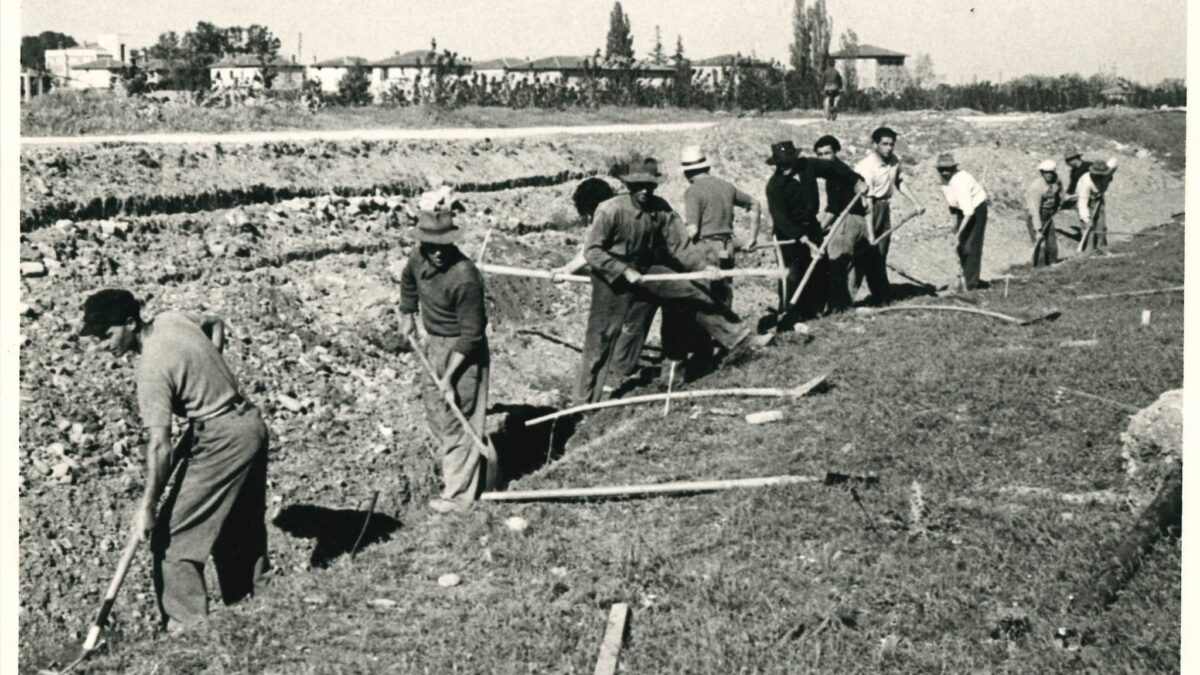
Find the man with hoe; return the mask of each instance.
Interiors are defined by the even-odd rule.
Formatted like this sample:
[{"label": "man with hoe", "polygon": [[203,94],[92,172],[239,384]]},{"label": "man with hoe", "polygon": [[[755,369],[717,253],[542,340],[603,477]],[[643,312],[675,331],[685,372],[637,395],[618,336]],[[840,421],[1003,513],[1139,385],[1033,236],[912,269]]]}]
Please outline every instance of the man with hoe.
[{"label": "man with hoe", "polygon": [[1060,207],[1062,200],[1062,186],[1053,160],[1045,160],[1038,165],[1039,176],[1028,185],[1025,194],[1025,222],[1031,240],[1034,244],[1032,262],[1034,266],[1049,266],[1058,261],[1057,237],[1054,228],[1053,217]]},{"label": "man with hoe", "polygon": [[1081,234],[1080,251],[1107,247],[1107,236],[1105,196],[1117,166],[1117,161],[1115,157],[1105,161],[1101,160],[1091,164],[1087,173],[1080,177],[1077,187],[1077,209]]},{"label": "man with hoe", "polygon": [[[821,260],[795,307],[787,306],[809,267],[825,235],[818,217],[820,208],[817,178],[821,178],[842,188],[854,185],[861,178],[841,161],[802,157],[792,141],[783,141],[771,145],[771,154],[765,162],[775,167],[775,172],[766,185],[766,194],[775,236],[778,240],[791,242],[779,247],[788,272],[778,319],[783,327],[796,318],[803,320],[816,317],[825,310],[828,292],[828,264]],[[756,246],[758,233],[756,225],[751,231],[749,249]]]},{"label": "man with hoe", "polygon": [[[460,234],[450,210],[421,210],[413,237],[419,243],[410,254],[401,277],[400,332],[416,349],[420,349],[431,364],[437,378],[436,389],[432,378],[425,380],[422,395],[428,426],[438,448],[444,485],[440,498],[430,501],[430,508],[440,513],[463,510],[491,485],[498,467],[489,465],[496,459],[483,456],[475,439],[484,436],[489,384],[490,352],[485,330],[487,323],[482,276],[474,263],[455,246]],[[414,318],[419,310],[427,338],[423,346],[418,338]],[[471,430],[461,425],[451,406],[456,406],[468,421]]]},{"label": "man with hoe", "polygon": [[686,281],[643,281],[642,275],[671,273],[681,266],[668,248],[668,228],[679,228],[678,217],[665,201],[653,194],[663,178],[643,170],[619,176],[628,191],[603,202],[596,210],[583,253],[592,273],[592,298],[581,362],[574,393],[577,404],[601,400],[606,379],[622,375],[614,370],[614,347],[631,312],[645,311],[648,305],[694,312],[696,323],[732,355],[748,346],[751,330],[743,326],[736,314],[716,300],[703,286]]},{"label": "man with hoe", "polygon": [[[209,611],[203,568],[211,553],[224,603],[229,604],[253,594],[269,569],[265,512],[268,431],[257,409],[242,397],[237,381],[222,356],[225,340],[224,324],[218,317],[168,310],[145,322],[141,316],[141,303],[126,289],[105,289],[86,298],[81,336],[98,338],[100,347],[118,357],[130,351],[140,356],[135,377],[139,412],[148,435],[144,491],[133,518],[131,538],[151,543],[155,589],[164,628],[172,633],[202,621]],[[170,429],[173,416],[188,420],[188,428],[177,446],[171,444]],[[160,496],[177,464],[178,472],[170,493],[159,510]]]},{"label": "man with hoe", "polygon": [[979,287],[984,236],[987,223],[989,198],[985,189],[972,175],[960,169],[952,154],[944,153],[937,157],[936,167],[942,182],[942,190],[951,213],[955,218],[956,251],[960,266],[960,284],[962,290],[969,291]]},{"label": "man with hoe", "polygon": [[833,312],[844,311],[853,305],[853,293],[850,286],[854,269],[861,270],[871,291],[873,300],[880,301],[886,297],[888,286],[886,266],[879,254],[879,249],[871,244],[867,236],[867,221],[861,204],[850,210],[840,228],[835,232],[830,232],[837,218],[852,202],[856,194],[866,194],[867,184],[839,159],[840,141],[832,135],[824,135],[814,143],[814,151],[820,160],[834,162],[840,174],[837,179],[825,179],[826,207],[818,216],[820,227],[832,238],[828,245],[829,273],[828,311]]}]

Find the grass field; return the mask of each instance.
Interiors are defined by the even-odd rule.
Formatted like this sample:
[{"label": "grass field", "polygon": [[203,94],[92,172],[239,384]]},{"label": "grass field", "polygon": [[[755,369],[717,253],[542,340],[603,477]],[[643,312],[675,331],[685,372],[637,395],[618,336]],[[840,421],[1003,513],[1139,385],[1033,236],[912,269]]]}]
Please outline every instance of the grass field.
[{"label": "grass field", "polygon": [[[1077,295],[1178,285],[1183,281],[1183,226],[1170,225],[1111,250],[1122,256],[1086,256],[1050,269],[1017,269],[1007,299],[1001,285],[974,294],[981,307],[1018,315],[1062,309],[1059,320],[1023,327],[952,313],[849,314],[814,322],[810,342],[786,335],[749,362],[705,378],[702,386],[791,386],[830,365],[837,367],[827,391],[781,406],[784,422],[748,427],[740,416],[770,405],[737,401],[675,406],[666,418],[657,407],[592,415],[581,424],[563,456],[513,482],[514,489],[850,471],[878,473],[880,484],[853,494],[838,488],[805,486],[589,504],[482,505],[461,516],[432,516],[419,509],[395,515],[400,529],[350,559],[342,554],[325,569],[280,572],[265,596],[232,608],[218,608],[207,626],[178,637],[123,643],[92,661],[92,671],[139,673],[224,672],[591,672],[610,604],[628,601],[634,611],[621,667],[637,673],[702,672],[1178,672],[1181,552],[1175,540],[1162,541],[1117,603],[1106,613],[1082,617],[1067,611],[1070,594],[1094,573],[1105,550],[1137,515],[1119,506],[1081,506],[1002,493],[1005,487],[1030,486],[1068,492],[1123,488],[1118,453],[1127,415],[1117,407],[1056,395],[1059,384],[1141,407],[1182,382],[1183,299],[1177,294],[1081,302]],[[516,514],[530,522],[523,534],[508,530],[502,520]],[[549,449],[530,445],[526,463],[538,466]],[[1061,626],[1089,636],[1062,642],[1054,637]],[[452,571],[463,583],[445,590],[435,580]],[[1094,347],[1063,347],[1063,341],[1097,339]],[[1138,325],[1143,308],[1154,311],[1150,327]]]}]

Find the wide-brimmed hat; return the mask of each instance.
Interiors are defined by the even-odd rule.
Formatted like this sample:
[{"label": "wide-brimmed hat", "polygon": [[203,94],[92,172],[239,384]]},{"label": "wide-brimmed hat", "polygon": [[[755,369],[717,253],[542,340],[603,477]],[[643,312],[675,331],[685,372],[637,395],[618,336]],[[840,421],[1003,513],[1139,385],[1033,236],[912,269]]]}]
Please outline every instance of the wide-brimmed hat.
[{"label": "wide-brimmed hat", "polygon": [[1089,172],[1094,175],[1101,176],[1110,176],[1115,171],[1116,167],[1102,160],[1100,160],[1093,163],[1089,169]]},{"label": "wide-brimmed hat", "polygon": [[652,174],[644,170],[637,172],[631,172],[617,177],[627,186],[634,185],[659,185],[665,181],[665,176],[662,174]]},{"label": "wide-brimmed hat", "polygon": [[1055,160],[1048,159],[1041,162],[1038,166],[1038,170],[1042,172],[1055,172],[1057,167]]},{"label": "wide-brimmed hat", "polygon": [[1076,158],[1082,158],[1082,153],[1078,151],[1072,150],[1074,151],[1068,151],[1064,156],[1064,161],[1068,162]]},{"label": "wide-brimmed hat", "polygon": [[681,166],[684,171],[699,170],[697,169],[711,168],[711,164],[700,145],[691,145],[684,147],[681,151]]},{"label": "wide-brimmed hat", "polygon": [[951,153],[942,153],[937,158],[935,168],[939,170],[946,169],[955,168],[959,165]]},{"label": "wide-brimmed hat", "polygon": [[419,242],[434,244],[451,244],[458,241],[461,231],[459,227],[454,224],[453,219],[454,214],[450,211],[427,211],[423,210],[418,212],[418,222],[412,237]]},{"label": "wide-brimmed hat", "polygon": [[799,152],[792,141],[788,140],[786,141],[778,142],[771,145],[771,156],[765,160],[768,165],[786,164],[796,161],[799,157]]},{"label": "wide-brimmed hat", "polygon": [[129,291],[122,289],[104,289],[93,294],[85,300],[83,325],[80,331],[80,336],[103,336],[106,330],[111,326],[124,324],[129,318],[140,319],[141,304]]}]

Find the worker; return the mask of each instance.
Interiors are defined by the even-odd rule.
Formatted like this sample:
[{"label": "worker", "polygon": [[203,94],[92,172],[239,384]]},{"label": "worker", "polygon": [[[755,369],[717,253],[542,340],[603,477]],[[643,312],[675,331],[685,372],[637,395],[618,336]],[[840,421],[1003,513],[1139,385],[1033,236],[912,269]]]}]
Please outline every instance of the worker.
[{"label": "worker", "polygon": [[1083,160],[1081,152],[1075,151],[1070,151],[1065,155],[1064,160],[1069,168],[1069,177],[1063,201],[1060,207],[1064,209],[1074,208],[1077,202],[1077,187],[1079,179],[1087,174],[1093,162]]},{"label": "worker", "polygon": [[[891,229],[891,199],[897,191],[910,202],[918,215],[925,213],[925,209],[919,202],[904,181],[901,172],[901,163],[895,151],[898,134],[889,127],[883,126],[874,130],[871,137],[873,150],[855,165],[854,170],[866,181],[868,190],[864,203],[855,206],[850,213],[864,217],[875,238]],[[878,264],[884,266],[882,286],[878,291],[871,289],[873,302],[885,302],[891,289],[885,271],[891,240],[890,236],[882,239],[877,245]],[[856,295],[866,271],[855,266],[851,280],[851,293]]]},{"label": "worker", "polygon": [[695,311],[696,322],[734,357],[748,348],[751,329],[743,327],[737,315],[717,301],[700,285],[685,281],[642,281],[644,273],[662,274],[678,271],[679,264],[670,253],[666,239],[668,228],[679,227],[679,219],[666,202],[653,193],[664,178],[643,171],[620,176],[628,191],[603,202],[597,209],[587,238],[585,258],[592,275],[592,301],[587,325],[583,354],[574,392],[576,403],[594,402],[602,398],[606,381],[622,374],[613,369],[614,347],[630,312],[644,311],[647,304],[667,309],[688,308]]},{"label": "worker", "polygon": [[1039,176],[1028,185],[1025,194],[1025,222],[1034,250],[1032,260],[1034,266],[1048,266],[1057,262],[1057,240],[1053,219],[1061,204],[1062,198],[1062,185],[1057,173],[1055,161],[1048,159],[1038,165]]},{"label": "worker", "polygon": [[871,246],[867,236],[865,215],[848,212],[843,223],[836,232],[830,232],[837,218],[850,205],[856,194],[864,194],[868,186],[839,157],[841,147],[839,139],[831,135],[824,135],[815,142],[813,148],[818,159],[836,163],[841,177],[834,179],[825,179],[825,208],[818,216],[820,227],[833,239],[828,243],[829,278],[828,308],[830,312],[842,311],[852,306],[853,298],[849,286],[853,269],[862,268],[874,301],[886,297],[887,284],[886,269],[878,255],[878,248]]},{"label": "worker", "polygon": [[[219,317],[181,311],[167,310],[144,322],[139,301],[126,289],[104,289],[89,296],[84,303],[84,319],[80,335],[98,338],[98,346],[118,357],[130,352],[140,355],[135,378],[139,414],[148,435],[143,495],[133,515],[131,538],[151,542],[154,584],[163,628],[174,633],[202,621],[209,610],[203,567],[211,554],[224,601],[227,605],[253,594],[261,585],[269,568],[265,514],[268,431],[257,409],[242,396],[238,383],[224,359],[225,325]],[[187,428],[177,445],[171,445],[170,432],[173,415],[187,420]],[[176,465],[180,466],[169,494],[158,511],[160,497]]]},{"label": "worker", "polygon": [[972,175],[959,169],[952,153],[941,153],[936,160],[936,169],[942,181],[942,190],[951,213],[955,218],[956,251],[960,267],[960,287],[964,292],[980,287],[980,273],[984,236],[987,223],[989,200],[986,190]]},{"label": "worker", "polygon": [[822,74],[824,101],[824,108],[827,121],[833,121],[837,120],[838,104],[843,88],[843,77],[835,66],[832,58],[827,53],[824,59],[826,65]]},{"label": "worker", "polygon": [[[777,240],[795,242],[778,246],[788,272],[778,315],[778,325],[784,328],[795,319],[805,320],[816,317],[825,310],[829,283],[827,262],[820,259],[796,306],[789,307],[790,300],[814,260],[825,235],[817,215],[820,209],[817,177],[836,183],[852,185],[861,178],[841,161],[802,157],[791,140],[774,143],[766,162],[776,168],[766,187],[767,201],[772,220],[774,234]],[[748,249],[757,247],[758,228],[755,223],[752,227]]]},{"label": "worker", "polygon": [[1081,234],[1080,250],[1088,250],[1107,246],[1107,234],[1105,196],[1111,183],[1112,177],[1117,167],[1117,158],[1111,158],[1106,162],[1102,160],[1092,163],[1087,173],[1079,179],[1077,187],[1077,209]]},{"label": "worker", "polygon": [[[450,210],[420,211],[413,237],[418,243],[410,254],[401,276],[400,333],[417,349],[422,349],[438,377],[436,385],[424,377],[422,395],[428,428],[434,440],[441,463],[443,486],[440,496],[428,504],[437,513],[461,511],[475,501],[481,492],[494,486],[487,484],[488,466],[472,436],[460,423],[449,405],[456,405],[479,438],[484,435],[489,383],[490,353],[486,333],[487,321],[483,278],[473,262],[456,247],[461,232]],[[423,346],[418,341],[414,317],[419,311],[427,337]]]}]

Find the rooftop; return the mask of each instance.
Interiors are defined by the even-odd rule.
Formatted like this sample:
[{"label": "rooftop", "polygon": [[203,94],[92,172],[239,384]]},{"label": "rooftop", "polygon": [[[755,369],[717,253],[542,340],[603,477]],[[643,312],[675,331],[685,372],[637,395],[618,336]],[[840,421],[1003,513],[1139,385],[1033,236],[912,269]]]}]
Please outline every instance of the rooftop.
[{"label": "rooftop", "polygon": [[[429,49],[421,49],[396,54],[369,64],[373,66],[408,66],[429,65],[436,62],[437,57],[445,55],[445,50],[434,51]],[[470,65],[470,59],[458,55],[457,64],[461,66]]]},{"label": "rooftop", "polygon": [[735,62],[743,66],[764,67],[771,67],[768,62],[753,58],[734,54],[726,54],[691,62],[692,67],[715,66],[732,66]]},{"label": "rooftop", "polygon": [[125,68],[126,64],[120,61],[107,56],[98,59],[78,65],[73,67],[74,70],[119,70]]},{"label": "rooftop", "polygon": [[[257,68],[263,65],[259,56],[248,54],[240,54],[227,57],[209,66],[211,68]],[[266,61],[266,65],[278,68],[303,68],[300,64],[288,60],[277,56]]]},{"label": "rooftop", "polygon": [[902,53],[882,48],[867,44],[860,44],[856,49],[854,53],[844,50],[831,54],[831,58],[838,59],[867,58],[881,58],[885,57],[900,58],[908,57]]},{"label": "rooftop", "polygon": [[472,67],[476,70],[518,69],[528,67],[529,60],[503,57],[474,63]]},{"label": "rooftop", "polygon": [[311,67],[349,67],[357,65],[365,65],[369,62],[365,58],[353,56],[343,56],[314,63]]}]

